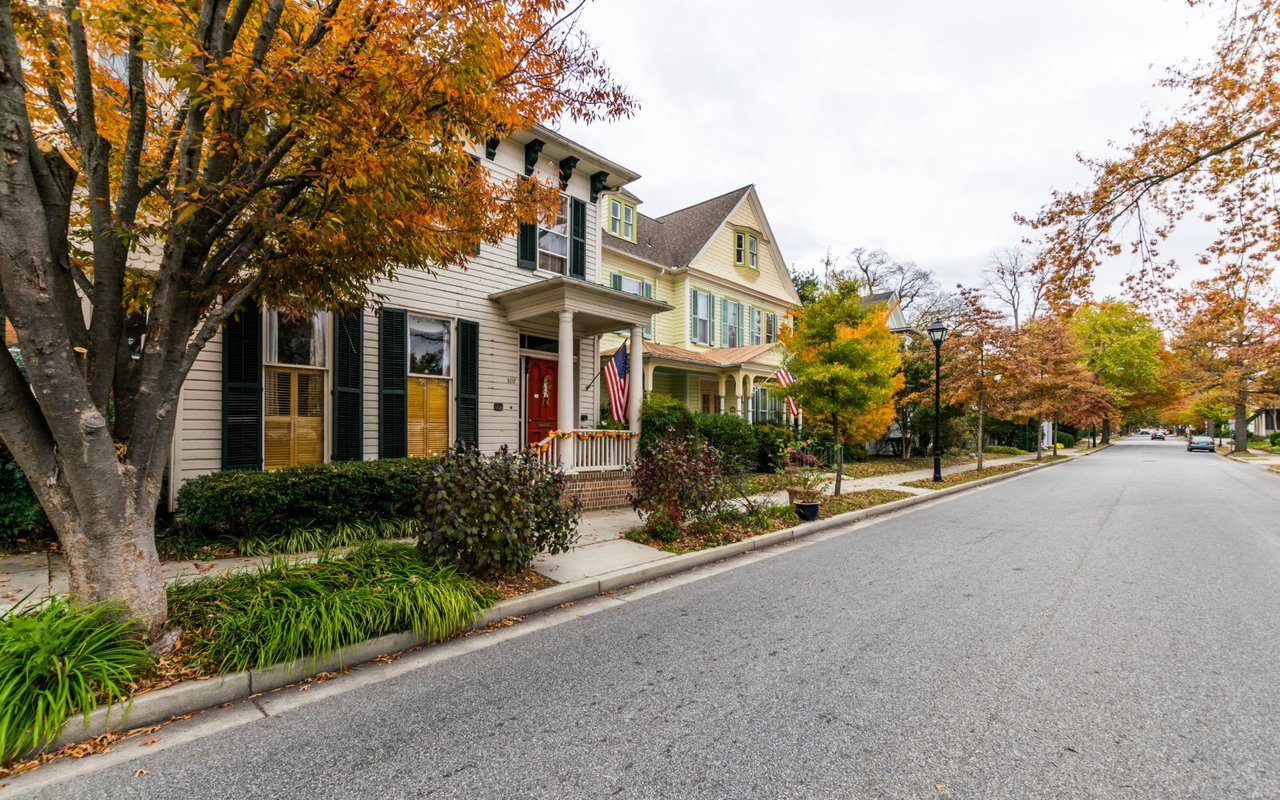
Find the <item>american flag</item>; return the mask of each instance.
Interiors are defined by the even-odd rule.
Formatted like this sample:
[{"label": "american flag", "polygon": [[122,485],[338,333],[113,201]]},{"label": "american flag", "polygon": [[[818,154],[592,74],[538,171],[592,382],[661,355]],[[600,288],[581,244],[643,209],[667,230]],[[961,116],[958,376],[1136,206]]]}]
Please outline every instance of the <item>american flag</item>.
[{"label": "american flag", "polygon": [[629,391],[629,359],[625,342],[607,362],[603,370],[605,377],[609,398],[611,416],[616,423],[626,421],[628,395]]},{"label": "american flag", "polygon": [[[782,367],[771,376],[784,388],[792,383],[794,379],[786,369]],[[798,416],[799,412],[797,405],[791,397],[787,394],[786,400],[790,411],[793,416]]]}]

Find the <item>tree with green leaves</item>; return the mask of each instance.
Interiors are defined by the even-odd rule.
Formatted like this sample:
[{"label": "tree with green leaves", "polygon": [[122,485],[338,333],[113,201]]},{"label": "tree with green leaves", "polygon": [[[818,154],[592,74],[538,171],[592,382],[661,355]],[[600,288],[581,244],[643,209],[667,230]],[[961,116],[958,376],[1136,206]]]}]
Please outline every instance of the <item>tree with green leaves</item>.
[{"label": "tree with green leaves", "polygon": [[[1125,418],[1151,410],[1160,402],[1165,386],[1162,332],[1149,317],[1130,304],[1111,299],[1088,303],[1076,308],[1070,322],[1071,329],[1082,351],[1088,368],[1110,392],[1115,405],[1115,413]],[[1110,443],[1112,416],[1102,417],[1102,444]]]},{"label": "tree with green leaves", "polygon": [[796,314],[794,327],[781,333],[780,340],[792,355],[787,367],[795,380],[787,389],[807,415],[829,421],[837,447],[835,493],[840,495],[843,470],[842,448],[845,442],[862,442],[881,436],[893,421],[893,396],[903,385],[897,336],[890,331],[887,322],[889,312],[886,306],[864,303],[856,280],[830,283],[811,303]]}]

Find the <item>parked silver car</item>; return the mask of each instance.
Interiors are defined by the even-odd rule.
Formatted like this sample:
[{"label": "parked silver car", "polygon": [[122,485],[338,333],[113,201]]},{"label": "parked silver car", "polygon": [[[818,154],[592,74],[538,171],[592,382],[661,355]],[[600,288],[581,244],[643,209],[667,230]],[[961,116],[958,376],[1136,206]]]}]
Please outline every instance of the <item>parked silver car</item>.
[{"label": "parked silver car", "polygon": [[1212,437],[1200,435],[1201,436],[1193,436],[1188,442],[1186,451],[1190,452],[1199,450],[1207,452],[1215,452],[1215,447]]}]

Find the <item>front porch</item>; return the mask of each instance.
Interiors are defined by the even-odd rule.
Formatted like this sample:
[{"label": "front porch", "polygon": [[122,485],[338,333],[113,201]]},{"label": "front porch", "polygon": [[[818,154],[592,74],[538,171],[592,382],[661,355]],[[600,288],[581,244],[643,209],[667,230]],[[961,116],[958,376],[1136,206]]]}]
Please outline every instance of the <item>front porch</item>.
[{"label": "front porch", "polygon": [[[766,423],[791,426],[796,421],[787,409],[782,391],[774,375],[783,363],[784,355],[781,345],[774,343],[743,347],[696,350],[644,342],[645,392],[655,392],[677,398],[693,412],[732,414],[745,417],[751,423]],[[605,351],[601,360],[605,360],[613,354]]]},{"label": "front porch", "polygon": [[[629,469],[640,430],[640,407],[643,386],[627,393],[627,430],[605,430],[587,424],[595,415],[579,408],[584,398],[594,406],[595,393],[582,392],[584,367],[594,372],[599,365],[575,362],[579,341],[622,330],[629,331],[630,374],[643,377],[643,331],[654,315],[672,309],[668,304],[567,277],[555,277],[488,296],[504,310],[507,320],[517,327],[556,331],[554,357],[525,359],[525,401],[521,410],[524,434],[522,444],[550,464],[558,465],[567,473],[615,472]],[[604,377],[587,375],[592,386],[603,385]]]}]

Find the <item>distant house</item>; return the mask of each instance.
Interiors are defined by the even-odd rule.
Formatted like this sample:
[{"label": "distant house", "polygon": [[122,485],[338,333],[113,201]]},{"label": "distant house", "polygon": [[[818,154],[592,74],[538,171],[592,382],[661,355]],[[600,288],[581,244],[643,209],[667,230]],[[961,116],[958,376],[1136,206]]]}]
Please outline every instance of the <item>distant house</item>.
[{"label": "distant house", "polygon": [[[777,334],[800,302],[755,187],[751,185],[655,218],[639,213],[640,199],[625,189],[607,193],[601,214],[602,270],[612,289],[668,303],[675,311],[656,317],[644,332],[643,367],[644,389],[678,398],[694,411],[739,414],[754,422],[786,423],[790,421],[776,383],[769,380],[785,359]],[[602,358],[608,358],[623,342],[619,336],[604,336],[601,343]]]}]

